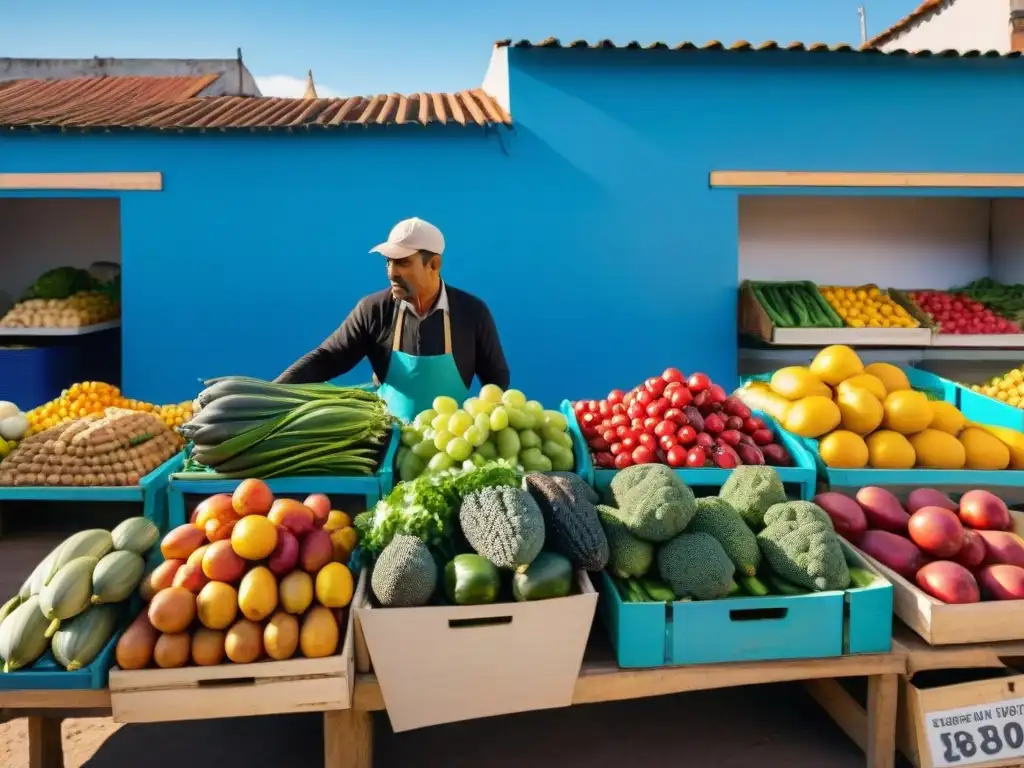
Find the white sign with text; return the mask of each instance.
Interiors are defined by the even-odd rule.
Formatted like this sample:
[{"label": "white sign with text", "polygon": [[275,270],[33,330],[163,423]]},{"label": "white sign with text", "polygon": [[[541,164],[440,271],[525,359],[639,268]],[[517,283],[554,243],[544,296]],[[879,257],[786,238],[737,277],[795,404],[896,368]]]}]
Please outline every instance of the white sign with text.
[{"label": "white sign with text", "polygon": [[924,724],[930,749],[932,764],[935,768],[948,768],[954,766],[969,766],[1024,757],[1024,698],[929,713],[924,714]]}]

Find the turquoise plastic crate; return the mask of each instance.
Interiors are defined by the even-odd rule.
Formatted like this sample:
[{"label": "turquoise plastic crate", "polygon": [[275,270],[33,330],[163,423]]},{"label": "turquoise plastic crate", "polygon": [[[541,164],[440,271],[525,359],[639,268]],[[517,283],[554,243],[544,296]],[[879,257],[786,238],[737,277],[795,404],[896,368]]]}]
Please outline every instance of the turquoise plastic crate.
[{"label": "turquoise plastic crate", "polygon": [[624,603],[607,573],[601,573],[600,614],[609,633],[620,666],[629,668],[689,664],[700,664],[830,657],[846,654],[889,653],[892,646],[893,586],[846,546],[848,556],[878,577],[870,587],[794,596],[741,597],[710,601],[663,603]]},{"label": "turquoise plastic crate", "polygon": [[1004,426],[1020,431],[1024,431],[1024,410],[960,386],[959,389],[960,409],[964,416],[970,421],[998,426]]},{"label": "turquoise plastic crate", "polygon": [[[777,440],[791,455],[795,466],[788,467],[774,467],[786,488],[788,494],[800,499],[809,500],[815,495],[816,477],[816,468],[814,456],[810,455],[800,439],[782,429],[774,419],[758,410],[753,414],[764,420],[776,436]],[[675,473],[691,488],[721,488],[733,470],[714,468],[699,468],[697,469],[674,469]],[[593,468],[593,486],[600,494],[608,489],[618,470]]]},{"label": "turquoise plastic crate", "polygon": [[[309,476],[276,478],[266,481],[274,495],[303,495],[315,493],[361,497],[365,499],[366,509],[370,509],[394,488],[393,466],[400,441],[400,428],[395,428],[377,474],[364,476]],[[167,488],[170,529],[188,522],[185,497],[193,495],[205,497],[221,493],[232,493],[243,480],[203,479],[196,472],[185,475],[171,475]]]},{"label": "turquoise plastic crate", "polygon": [[573,450],[575,461],[575,472],[590,485],[594,485],[594,467],[590,450],[582,433],[571,402],[563,399],[560,410],[567,420],[570,434],[573,442]]},{"label": "turquoise plastic crate", "polygon": [[50,487],[44,486],[0,487],[0,502],[9,501],[113,502],[137,502],[143,505],[142,515],[151,520],[165,533],[168,529],[167,489],[170,476],[181,468],[184,456],[178,454],[141,479],[137,486],[110,487]]}]

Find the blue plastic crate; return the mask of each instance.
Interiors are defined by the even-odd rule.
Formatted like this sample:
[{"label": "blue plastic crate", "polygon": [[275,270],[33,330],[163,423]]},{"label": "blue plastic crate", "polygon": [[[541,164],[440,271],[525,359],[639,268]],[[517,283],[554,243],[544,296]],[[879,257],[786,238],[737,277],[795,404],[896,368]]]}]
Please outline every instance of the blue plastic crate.
[{"label": "blue plastic crate", "polygon": [[590,485],[594,485],[594,468],[590,450],[582,433],[571,402],[567,400],[563,400],[559,409],[568,421],[569,432],[573,442],[573,450],[575,461],[575,472]]},{"label": "blue plastic crate", "polygon": [[[395,427],[379,469],[376,474],[363,476],[308,476],[275,478],[266,481],[274,495],[305,495],[315,493],[330,495],[362,497],[365,501],[366,509],[370,509],[394,488],[394,461],[400,442],[400,429]],[[197,473],[171,475],[167,489],[170,529],[188,522],[185,497],[191,495],[206,497],[221,493],[232,493],[243,480],[237,479],[204,479]]]},{"label": "blue plastic crate", "polygon": [[[796,498],[808,500],[815,496],[816,476],[815,459],[807,451],[800,439],[782,429],[774,419],[758,410],[753,413],[764,421],[776,436],[777,441],[790,453],[794,463],[793,467],[774,467],[787,489],[787,493]],[[721,487],[731,474],[732,470],[715,468],[701,468],[697,469],[674,469],[675,473],[691,488],[704,489],[716,489]],[[608,489],[618,470],[593,468],[593,485],[599,494]]]},{"label": "blue plastic crate", "polygon": [[76,375],[80,362],[80,351],[73,345],[26,347],[0,346],[0,399],[14,402],[25,411],[60,396],[61,391],[77,380]]},{"label": "blue plastic crate", "polygon": [[79,502],[137,502],[142,504],[142,516],[152,520],[163,533],[168,530],[167,488],[170,476],[181,468],[184,457],[178,453],[148,475],[144,476],[136,486],[71,487],[30,486],[0,487],[0,503],[7,501],[59,501],[72,503]]},{"label": "blue plastic crate", "polygon": [[663,603],[625,603],[607,573],[601,573],[600,614],[609,633],[620,667],[638,667],[831,657],[847,654],[890,653],[892,644],[893,586],[844,543],[848,559],[879,577],[870,587],[795,596],[737,597],[711,601]]},{"label": "blue plastic crate", "polygon": [[959,391],[960,405],[960,410],[968,421],[998,426],[1003,426],[1024,432],[1024,410],[961,386]]}]

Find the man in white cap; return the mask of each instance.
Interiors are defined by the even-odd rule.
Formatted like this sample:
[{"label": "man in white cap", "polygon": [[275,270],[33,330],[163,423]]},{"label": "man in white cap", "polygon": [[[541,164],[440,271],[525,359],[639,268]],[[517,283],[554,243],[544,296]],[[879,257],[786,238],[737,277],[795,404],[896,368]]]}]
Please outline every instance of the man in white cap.
[{"label": "man in white cap", "polygon": [[483,384],[494,384],[503,389],[509,388],[510,375],[492,315],[481,299],[446,284],[439,275],[446,241],[438,228],[418,217],[401,221],[391,231],[387,241],[370,250],[385,256],[390,288],[362,299],[337,330],[318,347],[293,364],[276,380],[281,383],[307,383],[328,381],[353,369],[364,358],[369,358],[380,393],[394,415],[407,420],[429,407],[436,396],[447,395],[461,403],[468,395],[474,375]]}]

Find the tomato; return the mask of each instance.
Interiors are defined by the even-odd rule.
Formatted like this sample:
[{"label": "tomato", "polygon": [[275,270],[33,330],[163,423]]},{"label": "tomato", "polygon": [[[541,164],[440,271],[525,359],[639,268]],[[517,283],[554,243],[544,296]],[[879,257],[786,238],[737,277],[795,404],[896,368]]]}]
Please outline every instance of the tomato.
[{"label": "tomato", "polygon": [[606,399],[613,404],[618,404],[622,403],[624,396],[624,392],[619,389],[614,389],[609,392]]},{"label": "tomato", "polygon": [[613,455],[617,456],[623,453],[625,450],[621,442],[615,442],[610,445],[609,452]]},{"label": "tomato", "polygon": [[697,446],[692,448],[687,452],[685,460],[685,466],[692,468],[699,468],[704,466],[706,462],[706,454],[704,448]]},{"label": "tomato", "polygon": [[638,392],[635,398],[635,402],[640,404],[645,408],[656,399],[656,396],[648,390],[645,389]]},{"label": "tomato", "polygon": [[627,425],[629,424],[629,417],[624,414],[616,414],[611,418],[610,422],[611,426],[616,427]]},{"label": "tomato", "polygon": [[688,446],[693,445],[697,439],[697,432],[692,426],[688,425],[682,427],[677,431],[676,436],[678,441],[681,445]]},{"label": "tomato", "polygon": [[717,435],[724,431],[725,427],[725,421],[720,414],[712,413],[706,416],[704,420],[706,431]]},{"label": "tomato", "polygon": [[659,438],[658,445],[661,450],[666,453],[676,446],[677,448],[677,443],[675,435],[666,435]]},{"label": "tomato", "polygon": [[638,402],[634,402],[628,406],[627,413],[630,419],[643,419],[646,415],[646,407],[642,404]]},{"label": "tomato", "polygon": [[620,403],[616,403],[611,406],[611,410],[612,414],[626,414],[626,407]]},{"label": "tomato", "polygon": [[695,393],[707,390],[711,385],[711,380],[706,374],[697,372],[691,375],[687,380],[687,386],[691,393]]},{"label": "tomato", "polygon": [[639,442],[640,446],[644,447],[653,453],[657,448],[657,440],[651,433],[645,432],[639,436]]},{"label": "tomato", "polygon": [[587,410],[592,413],[599,413],[599,402],[595,400],[591,400],[587,402]]},{"label": "tomato", "polygon": [[722,432],[718,439],[722,443],[732,446],[738,445],[742,436],[738,431],[731,429],[727,429]]},{"label": "tomato", "polygon": [[642,431],[644,427],[644,418],[635,418],[631,420],[630,425],[631,429]]},{"label": "tomato", "polygon": [[632,453],[632,459],[634,464],[646,464],[653,463],[656,459],[656,453],[651,449],[643,445],[636,448]]},{"label": "tomato", "polygon": [[767,429],[761,429],[752,433],[751,437],[757,445],[766,445],[773,442],[774,437],[771,431]]},{"label": "tomato", "polygon": [[678,369],[670,367],[663,372],[661,377],[666,383],[677,382],[683,382],[685,377]]},{"label": "tomato", "polygon": [[744,420],[738,416],[728,416],[725,421],[727,430],[734,430],[741,431],[743,428]]},{"label": "tomato", "polygon": [[639,444],[639,440],[631,436],[626,436],[621,439],[621,443],[622,447],[625,451],[631,451],[635,449]]},{"label": "tomato", "polygon": [[647,410],[648,415],[660,418],[670,406],[669,401],[664,398],[661,398],[648,405]]},{"label": "tomato", "polygon": [[643,425],[644,429],[648,431],[653,431],[654,427],[662,420],[658,417],[653,416],[649,416],[644,419]]},{"label": "tomato", "polygon": [[699,432],[696,437],[696,444],[701,447],[708,448],[712,447],[714,444],[714,438],[709,434],[705,432]]},{"label": "tomato", "polygon": [[686,465],[687,451],[684,447],[677,445],[666,451],[666,463],[672,467],[682,467]]},{"label": "tomato", "polygon": [[765,427],[765,422],[761,419],[757,417],[751,417],[744,420],[743,431],[747,433],[752,433]]},{"label": "tomato", "polygon": [[606,451],[610,448],[610,443],[602,437],[596,437],[589,442],[589,447],[596,452]]},{"label": "tomato", "polygon": [[681,387],[672,392],[670,399],[670,403],[673,408],[682,409],[690,405],[693,399],[692,393],[688,389]]},{"label": "tomato", "polygon": [[610,452],[599,452],[594,455],[594,461],[597,466],[604,468],[610,468],[614,467],[614,462],[615,458]]},{"label": "tomato", "polygon": [[672,392],[679,390],[681,388],[685,388],[685,383],[680,381],[672,381],[667,384],[664,391],[663,396],[668,397],[670,396]]},{"label": "tomato", "polygon": [[573,408],[574,412],[578,417],[586,411],[586,401],[577,401],[573,403]]},{"label": "tomato", "polygon": [[674,435],[677,429],[677,425],[671,421],[666,420],[658,423],[655,427],[654,434],[659,438],[669,435]]},{"label": "tomato", "polygon": [[660,397],[664,391],[667,382],[659,378],[650,378],[646,380],[644,385],[646,390],[656,397]]},{"label": "tomato", "polygon": [[708,397],[709,401],[716,404],[720,404],[725,402],[728,396],[724,389],[720,386],[716,384],[712,384],[708,389]]},{"label": "tomato", "polygon": [[675,408],[670,408],[663,414],[663,418],[676,424],[677,427],[687,425],[689,420],[685,413],[681,409]]},{"label": "tomato", "polygon": [[623,469],[633,465],[633,461],[632,456],[628,453],[623,452],[615,456],[614,465],[616,469]]},{"label": "tomato", "polygon": [[604,431],[600,434],[600,438],[610,444],[615,442],[622,436],[614,429],[609,429]]}]

